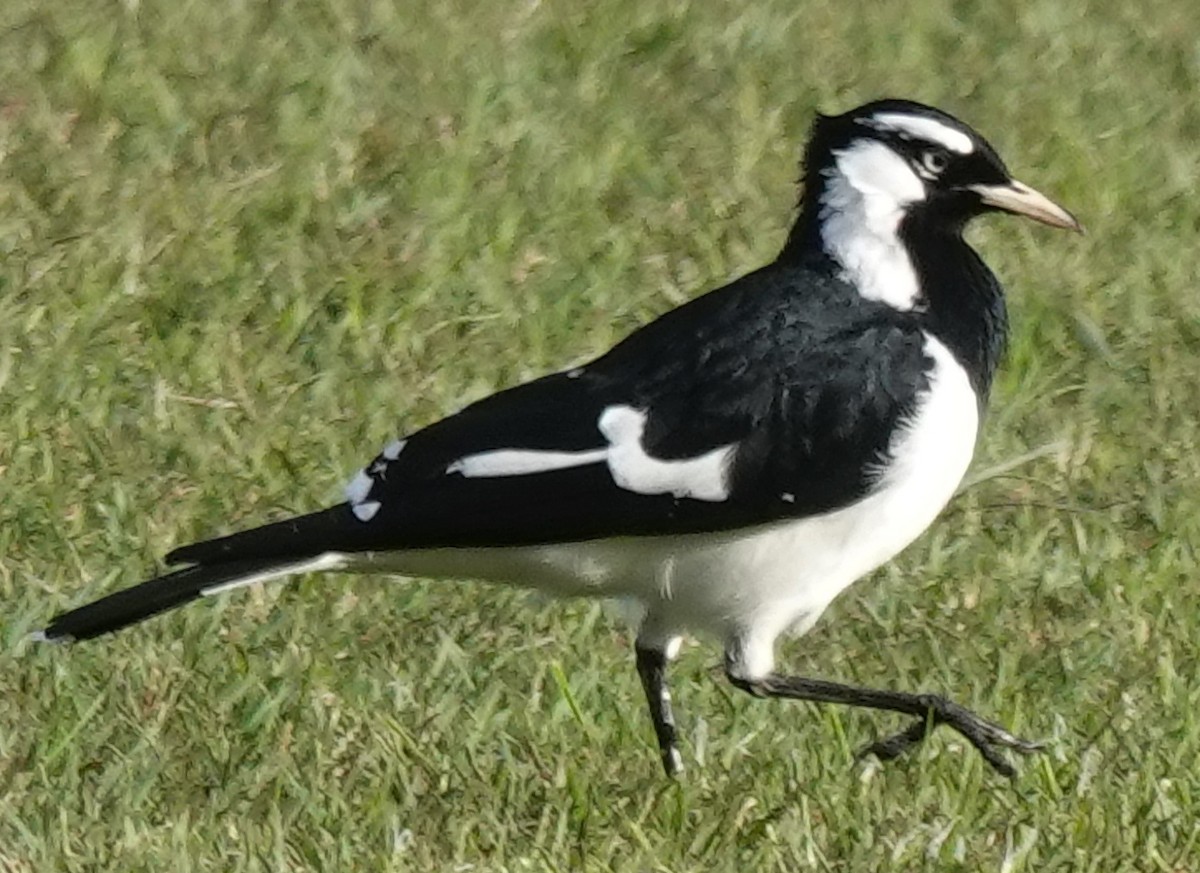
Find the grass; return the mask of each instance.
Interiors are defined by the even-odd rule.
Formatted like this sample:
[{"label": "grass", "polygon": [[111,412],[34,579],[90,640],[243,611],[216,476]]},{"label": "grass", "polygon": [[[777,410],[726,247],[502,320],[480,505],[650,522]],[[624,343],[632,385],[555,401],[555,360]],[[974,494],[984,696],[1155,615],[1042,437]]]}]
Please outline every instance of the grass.
[{"label": "grass", "polygon": [[[0,819],[0,871],[578,870],[657,871],[810,870],[1188,871],[1200,868],[1200,591],[1197,587],[1200,324],[1196,239],[1200,224],[1200,24],[1187,0],[879,3],[769,0],[741,9],[725,4],[324,0],[304,3],[6,0],[0,12]],[[1052,739],[1009,785],[948,734],[886,768],[857,768],[852,750],[900,721],[857,712],[751,700],[716,679],[711,644],[689,644],[673,673],[689,771],[678,784],[661,778],[625,629],[607,609],[479,586],[332,577],[255,590],[191,608],[105,641],[67,649],[31,647],[24,638],[54,611],[147,576],[170,546],[320,505],[383,443],[493,390],[599,352],[639,323],[773,256],[789,222],[799,148],[814,110],[837,111],[883,93],[918,97],[961,114],[992,138],[1017,175],[1075,208],[1091,234],[1079,240],[1014,220],[988,220],[972,236],[1009,287],[1016,328],[968,489],[915,547],[839,600],[811,635],[784,646],[781,660],[808,675],[948,693],[1027,734]]]}]

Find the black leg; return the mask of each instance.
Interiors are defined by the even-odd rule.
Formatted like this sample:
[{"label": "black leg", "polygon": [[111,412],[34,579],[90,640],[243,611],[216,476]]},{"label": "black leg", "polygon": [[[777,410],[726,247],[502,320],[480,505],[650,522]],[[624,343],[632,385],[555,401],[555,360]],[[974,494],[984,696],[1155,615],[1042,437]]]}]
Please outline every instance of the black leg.
[{"label": "black leg", "polygon": [[677,733],[671,705],[670,693],[666,686],[665,675],[667,659],[665,652],[660,649],[635,646],[637,668],[646,696],[660,750],[663,767],[667,775],[673,777],[682,771],[682,761],[677,745]]},{"label": "black leg", "polygon": [[883,760],[894,758],[924,738],[933,727],[944,724],[954,729],[973,745],[993,768],[1005,776],[1015,776],[1015,769],[994,747],[1005,747],[1026,754],[1039,750],[1043,745],[1016,737],[1001,727],[940,695],[866,689],[830,682],[770,673],[763,678],[752,680],[741,677],[727,667],[727,675],[734,685],[756,696],[789,698],[826,703],[837,703],[915,715],[919,720],[905,730],[862,749],[860,756],[873,754]]}]

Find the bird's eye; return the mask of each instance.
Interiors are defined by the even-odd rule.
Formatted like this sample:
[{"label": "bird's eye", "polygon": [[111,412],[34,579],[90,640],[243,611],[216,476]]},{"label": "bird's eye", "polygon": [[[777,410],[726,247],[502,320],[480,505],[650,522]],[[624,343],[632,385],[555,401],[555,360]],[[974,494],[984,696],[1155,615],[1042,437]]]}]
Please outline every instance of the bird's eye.
[{"label": "bird's eye", "polygon": [[943,150],[939,149],[929,149],[922,154],[921,159],[923,167],[931,174],[936,175],[945,170],[949,160],[947,153]]}]

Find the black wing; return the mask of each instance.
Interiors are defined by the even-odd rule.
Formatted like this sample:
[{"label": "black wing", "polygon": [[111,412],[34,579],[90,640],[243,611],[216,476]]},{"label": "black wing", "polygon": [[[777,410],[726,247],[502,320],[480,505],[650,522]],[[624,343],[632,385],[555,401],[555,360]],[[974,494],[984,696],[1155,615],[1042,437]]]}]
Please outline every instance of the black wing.
[{"label": "black wing", "polygon": [[[724,530],[837,509],[866,495],[886,462],[890,439],[898,424],[913,411],[929,381],[923,336],[910,316],[862,298],[843,283],[814,272],[776,266],[759,271],[663,316],[588,365],[499,392],[408,437],[401,451],[381,454],[361,473],[351,502],[317,514],[178,550],[168,560],[194,562],[296,554],[297,544],[310,544],[309,552],[510,545]],[[635,410],[646,416],[640,446],[649,457],[665,461],[693,459],[726,446],[724,498],[699,499],[686,493],[648,493],[619,483],[603,454],[610,444],[598,423],[614,406]],[[540,464],[542,452],[565,456],[556,467],[501,475],[464,475],[462,460],[497,451],[518,452]]]}]

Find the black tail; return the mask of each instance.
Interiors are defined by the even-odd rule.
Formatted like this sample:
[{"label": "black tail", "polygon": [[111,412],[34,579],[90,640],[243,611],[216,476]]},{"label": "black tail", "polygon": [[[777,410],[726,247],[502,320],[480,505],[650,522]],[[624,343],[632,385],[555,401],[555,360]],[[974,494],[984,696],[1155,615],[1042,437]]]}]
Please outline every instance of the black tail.
[{"label": "black tail", "polygon": [[377,546],[378,532],[355,519],[348,504],[340,504],[328,509],[178,548],[166,555],[167,563],[213,565],[230,561],[271,558],[293,560],[332,551],[346,552],[366,550]]},{"label": "black tail", "polygon": [[55,617],[39,636],[47,640],[83,640],[120,629],[189,602],[227,586],[313,569],[332,569],[328,566],[314,566],[315,558],[329,552],[359,551],[366,547],[361,525],[356,523],[348,507],[344,504],[326,510],[178,549],[167,555],[167,563],[196,565],[168,573]]},{"label": "black tail", "polygon": [[175,571],[120,591],[81,607],[55,616],[41,634],[41,638],[53,641],[67,641],[87,639],[120,629],[199,598],[204,592],[233,582],[267,573],[276,568],[282,569],[279,560],[233,561],[212,567],[195,566]]}]

